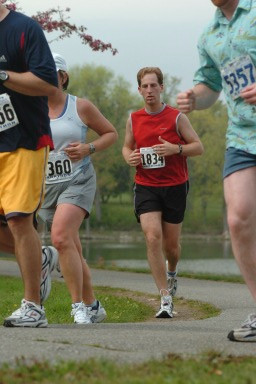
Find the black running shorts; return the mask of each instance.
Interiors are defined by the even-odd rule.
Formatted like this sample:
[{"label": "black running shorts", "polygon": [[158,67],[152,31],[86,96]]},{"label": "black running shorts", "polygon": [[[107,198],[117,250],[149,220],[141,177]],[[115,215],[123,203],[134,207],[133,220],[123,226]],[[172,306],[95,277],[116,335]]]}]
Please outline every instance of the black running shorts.
[{"label": "black running shorts", "polygon": [[186,200],[189,188],[189,183],[188,181],[183,184],[175,186],[161,187],[154,187],[137,184],[134,185],[134,209],[136,218],[139,223],[140,221],[139,216],[144,213],[153,212],[159,211],[162,212],[162,220],[169,223],[176,224],[183,222],[186,205]]}]

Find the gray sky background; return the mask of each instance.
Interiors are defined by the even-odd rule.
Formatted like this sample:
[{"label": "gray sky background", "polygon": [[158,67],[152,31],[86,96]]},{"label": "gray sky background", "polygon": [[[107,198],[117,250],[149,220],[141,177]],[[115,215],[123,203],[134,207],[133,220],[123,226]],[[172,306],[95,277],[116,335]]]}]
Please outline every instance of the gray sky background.
[{"label": "gray sky background", "polygon": [[[43,11],[58,5],[62,8],[71,7],[70,22],[87,27],[87,32],[95,38],[98,38],[118,49],[119,53],[115,57],[109,52],[102,53],[98,52],[92,52],[88,46],[82,45],[78,37],[72,37],[63,41],[51,43],[51,49],[63,55],[66,59],[69,66],[77,64],[93,63],[97,65],[103,65],[114,71],[115,75],[120,75],[130,82],[134,91],[136,87],[136,73],[142,66],[159,66],[163,72],[181,79],[181,90],[191,87],[193,74],[198,65],[197,42],[199,36],[206,24],[210,21],[214,14],[215,8],[210,0],[160,0],[152,2],[145,0],[77,0],[46,0],[42,1],[36,0],[20,0],[19,4],[23,12],[30,16],[39,10]],[[51,40],[51,35],[47,34],[47,39]]]}]

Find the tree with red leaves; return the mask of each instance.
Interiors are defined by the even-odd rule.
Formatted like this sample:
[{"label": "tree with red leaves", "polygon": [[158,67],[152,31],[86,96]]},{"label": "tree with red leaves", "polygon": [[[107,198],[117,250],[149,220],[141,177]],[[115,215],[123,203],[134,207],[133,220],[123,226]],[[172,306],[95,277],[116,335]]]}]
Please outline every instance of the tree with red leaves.
[{"label": "tree with red leaves", "polygon": [[[75,24],[71,24],[68,20],[69,19],[68,14],[70,12],[70,8],[62,9],[60,7],[56,7],[44,12],[37,12],[37,14],[32,16],[31,17],[38,22],[41,26],[43,30],[49,33],[53,32],[57,32],[60,34],[50,42],[67,38],[71,37],[71,35],[76,34],[81,40],[83,44],[88,44],[90,48],[94,51],[99,51],[103,52],[109,49],[114,56],[118,51],[109,43],[105,43],[98,39],[94,39],[91,35],[87,34],[87,28],[83,26],[76,26]],[[6,3],[7,9],[17,10],[17,1],[13,0],[12,1],[2,0],[2,3]]]}]

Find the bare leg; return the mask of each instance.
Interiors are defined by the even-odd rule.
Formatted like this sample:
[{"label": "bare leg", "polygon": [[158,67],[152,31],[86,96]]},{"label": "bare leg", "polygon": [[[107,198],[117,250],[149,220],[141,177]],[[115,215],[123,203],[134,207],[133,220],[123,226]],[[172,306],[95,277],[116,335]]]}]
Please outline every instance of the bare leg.
[{"label": "bare leg", "polygon": [[82,296],[84,303],[89,304],[94,303],[92,302],[96,299],[95,298],[92,286],[91,273],[87,263],[83,256],[81,242],[79,236],[79,234],[77,234],[77,239],[76,244],[78,252],[80,256],[81,261],[81,265],[83,273],[83,279]]},{"label": "bare leg", "polygon": [[1,251],[12,254],[15,254],[14,243],[14,239],[12,235],[8,225],[0,223],[0,247]]},{"label": "bare leg", "polygon": [[[85,211],[77,206],[69,204],[59,204],[56,210],[53,221],[51,235],[53,244],[59,252],[59,257],[61,269],[66,283],[68,287],[73,303],[81,302],[83,299],[90,303],[95,299],[92,293],[92,289],[89,269],[82,256],[82,249],[79,237],[79,229],[85,215]],[[85,295],[84,290],[88,290]]]},{"label": "bare leg", "polygon": [[228,215],[228,222],[232,244],[233,252],[241,272],[248,287],[254,299],[256,300],[256,205],[255,201],[256,191],[256,167],[252,167],[234,173],[224,179],[224,191]]},{"label": "bare leg", "polygon": [[163,236],[162,231],[162,216],[161,212],[148,212],[140,215],[141,226],[145,236],[147,248],[147,254],[148,260],[154,280],[159,291],[163,290],[167,291],[167,287],[166,270],[165,261],[162,249],[162,240]]},{"label": "bare leg", "polygon": [[23,217],[14,217],[8,220],[8,225],[14,239],[15,245],[15,253],[21,272],[22,277],[24,284],[24,298],[37,304],[40,305],[40,290],[41,268],[41,243],[38,234],[33,225],[33,215]]},{"label": "bare leg", "polygon": [[168,270],[173,272],[176,271],[177,264],[179,260],[181,251],[180,242],[180,237],[181,233],[182,223],[178,224],[173,224],[165,222],[163,222],[163,247],[164,253],[168,262]]}]

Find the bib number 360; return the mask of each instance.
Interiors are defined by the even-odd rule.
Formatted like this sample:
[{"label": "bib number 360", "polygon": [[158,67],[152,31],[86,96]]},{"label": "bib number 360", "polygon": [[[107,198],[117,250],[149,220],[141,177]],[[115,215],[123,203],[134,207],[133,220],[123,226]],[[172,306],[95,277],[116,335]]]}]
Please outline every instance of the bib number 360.
[{"label": "bib number 360", "polygon": [[54,152],[49,154],[48,165],[48,167],[46,177],[46,182],[49,183],[59,181],[65,181],[69,180],[72,176],[73,171],[72,170],[72,162],[64,152],[54,153]]}]

